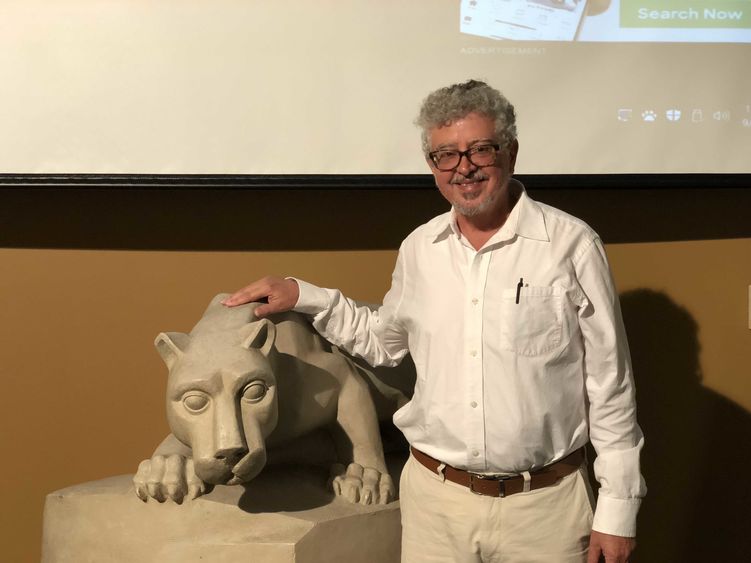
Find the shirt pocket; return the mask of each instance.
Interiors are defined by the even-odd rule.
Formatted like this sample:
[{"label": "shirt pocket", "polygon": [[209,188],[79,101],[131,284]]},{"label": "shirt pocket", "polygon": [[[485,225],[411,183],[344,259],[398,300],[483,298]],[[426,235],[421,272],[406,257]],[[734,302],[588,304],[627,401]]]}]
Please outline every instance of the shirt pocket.
[{"label": "shirt pocket", "polygon": [[536,356],[549,351],[560,345],[562,337],[562,302],[564,295],[563,288],[554,286],[523,286],[519,292],[519,298],[517,304],[517,289],[507,289],[502,292],[500,319],[500,345],[502,349],[524,356]]}]

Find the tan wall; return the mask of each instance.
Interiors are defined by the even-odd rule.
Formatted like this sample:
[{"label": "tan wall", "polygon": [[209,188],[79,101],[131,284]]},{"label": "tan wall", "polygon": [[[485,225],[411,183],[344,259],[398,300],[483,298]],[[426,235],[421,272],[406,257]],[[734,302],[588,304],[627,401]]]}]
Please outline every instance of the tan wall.
[{"label": "tan wall", "polygon": [[[167,431],[163,406],[165,370],[151,343],[160,330],[189,330],[215,292],[233,289],[264,273],[292,274],[321,284],[339,286],[354,297],[377,302],[387,287],[395,255],[394,250],[309,252],[160,252],[0,249],[0,375],[6,400],[0,412],[1,479],[4,523],[0,528],[3,561],[38,562],[44,494],[76,483],[133,471]],[[707,472],[722,480],[715,465],[701,465],[719,457],[728,464],[727,478],[740,477],[744,445],[737,443],[739,453],[724,451],[718,456],[714,447],[733,447],[733,439],[715,438],[717,430],[733,434],[736,440],[751,440],[751,331],[748,327],[748,285],[751,281],[751,238],[730,240],[609,245],[608,249],[623,301],[637,369],[641,417],[647,436],[645,471],[652,492],[642,512],[640,546],[644,561],[685,561],[686,538],[697,532],[695,510],[717,508],[727,495],[706,503],[697,486]],[[732,513],[723,517],[730,534],[736,531],[746,512]],[[703,380],[693,379],[699,367]]]}]

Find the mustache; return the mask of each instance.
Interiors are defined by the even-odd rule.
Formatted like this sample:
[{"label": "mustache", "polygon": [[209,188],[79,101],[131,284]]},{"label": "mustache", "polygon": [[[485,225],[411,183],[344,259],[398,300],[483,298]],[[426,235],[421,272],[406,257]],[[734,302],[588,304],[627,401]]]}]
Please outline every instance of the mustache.
[{"label": "mustache", "polygon": [[460,173],[456,173],[452,179],[450,180],[450,184],[460,184],[469,181],[481,181],[489,179],[487,175],[478,170],[466,176]]}]

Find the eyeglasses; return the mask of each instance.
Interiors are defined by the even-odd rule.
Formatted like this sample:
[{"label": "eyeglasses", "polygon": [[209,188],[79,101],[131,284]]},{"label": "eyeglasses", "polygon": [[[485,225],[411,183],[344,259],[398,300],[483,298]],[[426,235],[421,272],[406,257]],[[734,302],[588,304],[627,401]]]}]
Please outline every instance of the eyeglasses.
[{"label": "eyeglasses", "polygon": [[438,170],[443,171],[451,171],[457,168],[461,161],[462,157],[466,157],[469,162],[475,166],[480,167],[486,167],[494,164],[500,149],[500,144],[484,144],[474,146],[465,151],[451,150],[439,150],[428,153],[428,155]]}]

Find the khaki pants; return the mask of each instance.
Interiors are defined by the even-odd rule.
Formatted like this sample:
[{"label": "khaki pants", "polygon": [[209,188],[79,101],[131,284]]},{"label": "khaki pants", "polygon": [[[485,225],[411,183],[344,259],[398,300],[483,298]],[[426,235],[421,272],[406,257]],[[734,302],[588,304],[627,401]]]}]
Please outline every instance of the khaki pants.
[{"label": "khaki pants", "polygon": [[410,456],[403,470],[400,486],[402,529],[402,563],[585,563],[593,515],[593,497],[583,468],[569,475],[553,486],[500,498],[481,496],[471,493],[467,488],[442,479]]}]

